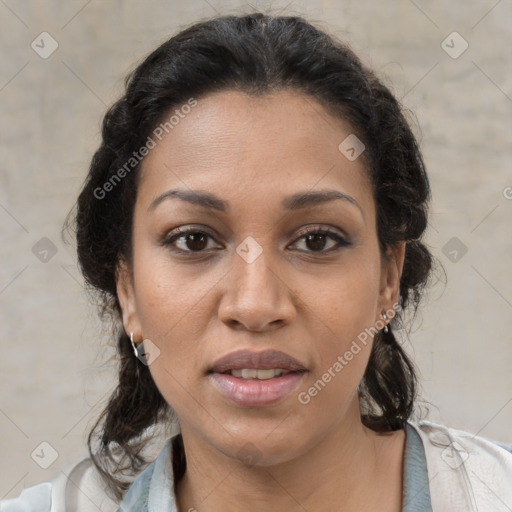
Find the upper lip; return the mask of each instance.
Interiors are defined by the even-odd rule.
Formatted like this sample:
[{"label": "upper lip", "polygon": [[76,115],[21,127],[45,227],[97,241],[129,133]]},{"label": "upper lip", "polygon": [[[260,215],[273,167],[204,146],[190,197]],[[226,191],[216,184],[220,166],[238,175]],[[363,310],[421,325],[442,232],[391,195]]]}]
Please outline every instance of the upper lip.
[{"label": "upper lip", "polygon": [[252,369],[282,369],[292,371],[305,371],[306,369],[299,361],[284,352],[270,349],[257,352],[252,350],[240,349],[220,358],[211,365],[209,372],[223,373],[231,370]]}]

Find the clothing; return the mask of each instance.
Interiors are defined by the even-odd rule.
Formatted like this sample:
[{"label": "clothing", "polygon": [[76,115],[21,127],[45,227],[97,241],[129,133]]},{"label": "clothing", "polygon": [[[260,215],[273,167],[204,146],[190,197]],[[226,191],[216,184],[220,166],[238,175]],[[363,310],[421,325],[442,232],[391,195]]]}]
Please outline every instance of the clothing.
[{"label": "clothing", "polygon": [[[426,421],[415,422],[409,421],[406,426],[406,436],[403,477],[403,512],[510,512],[512,508],[512,447],[463,431]],[[85,459],[74,466],[67,476],[63,474],[51,482],[42,483],[24,490],[18,498],[0,502],[0,512],[90,512],[92,501],[100,512],[177,512],[173,489],[172,452],[172,439],[168,439],[155,460],[134,480],[121,503],[116,504],[106,496],[104,488],[89,459]]]}]

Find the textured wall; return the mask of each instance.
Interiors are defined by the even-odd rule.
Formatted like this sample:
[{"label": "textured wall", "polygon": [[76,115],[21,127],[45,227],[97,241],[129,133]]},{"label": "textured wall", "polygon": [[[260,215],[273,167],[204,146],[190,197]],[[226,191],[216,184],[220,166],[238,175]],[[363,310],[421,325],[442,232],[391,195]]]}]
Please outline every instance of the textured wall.
[{"label": "textured wall", "polygon": [[[81,453],[87,429],[101,408],[113,385],[107,332],[101,329],[93,307],[89,305],[76,269],[73,247],[62,243],[59,230],[74,201],[99,138],[99,122],[107,106],[119,96],[124,75],[142,57],[180,27],[212,14],[251,11],[250,3],[218,0],[74,1],[1,0],[0,5],[0,236],[0,340],[0,497],[17,495],[23,486],[54,477]],[[366,62],[372,65],[417,117],[419,135],[432,182],[434,201],[428,240],[431,248],[447,270],[447,285],[434,285],[407,344],[421,371],[424,398],[433,404],[431,418],[512,444],[512,336],[510,326],[512,314],[512,183],[510,134],[512,106],[511,46],[512,42],[512,2],[487,0],[459,3],[428,0],[375,2],[369,0],[272,2],[273,12],[289,4],[284,12],[304,14],[350,42]],[[268,11],[269,3],[254,1],[251,6]]]}]

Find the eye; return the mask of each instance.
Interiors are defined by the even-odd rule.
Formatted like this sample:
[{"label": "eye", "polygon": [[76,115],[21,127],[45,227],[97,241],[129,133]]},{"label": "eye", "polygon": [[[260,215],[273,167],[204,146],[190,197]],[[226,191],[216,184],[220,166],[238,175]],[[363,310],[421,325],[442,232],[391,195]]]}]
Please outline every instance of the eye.
[{"label": "eye", "polygon": [[178,228],[165,237],[162,241],[162,245],[170,247],[177,252],[193,253],[194,252],[204,252],[204,250],[208,248],[208,244],[209,240],[213,240],[213,237],[204,231],[192,228]]},{"label": "eye", "polygon": [[[198,253],[213,248],[208,245],[210,241],[215,239],[211,235],[204,231],[195,228],[179,228],[173,231],[162,240],[161,244],[168,247],[177,252],[186,253]],[[299,232],[299,237],[295,243],[296,245],[301,239],[305,242],[309,250],[299,250],[302,252],[317,252],[321,253],[332,252],[338,248],[350,245],[344,238],[337,233],[328,229],[316,228]],[[331,239],[331,246],[326,249],[326,243]],[[215,248],[222,248],[218,246]]]},{"label": "eye", "polygon": [[[316,228],[300,232],[299,237],[297,241],[304,240],[307,246],[312,249],[300,252],[331,252],[341,247],[351,245],[344,238],[334,231],[328,229]],[[325,249],[326,244],[329,239],[333,240],[335,243],[326,250]]]}]

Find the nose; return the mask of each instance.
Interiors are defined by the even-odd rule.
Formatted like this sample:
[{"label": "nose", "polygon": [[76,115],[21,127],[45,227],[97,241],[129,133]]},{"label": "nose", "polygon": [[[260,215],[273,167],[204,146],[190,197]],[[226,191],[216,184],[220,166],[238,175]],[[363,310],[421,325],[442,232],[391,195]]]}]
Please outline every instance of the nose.
[{"label": "nose", "polygon": [[251,264],[237,254],[234,255],[233,267],[225,278],[227,285],[221,300],[218,313],[221,320],[231,328],[265,332],[273,330],[290,323],[296,314],[293,295],[290,285],[281,274],[277,265],[270,262],[263,251]]}]

